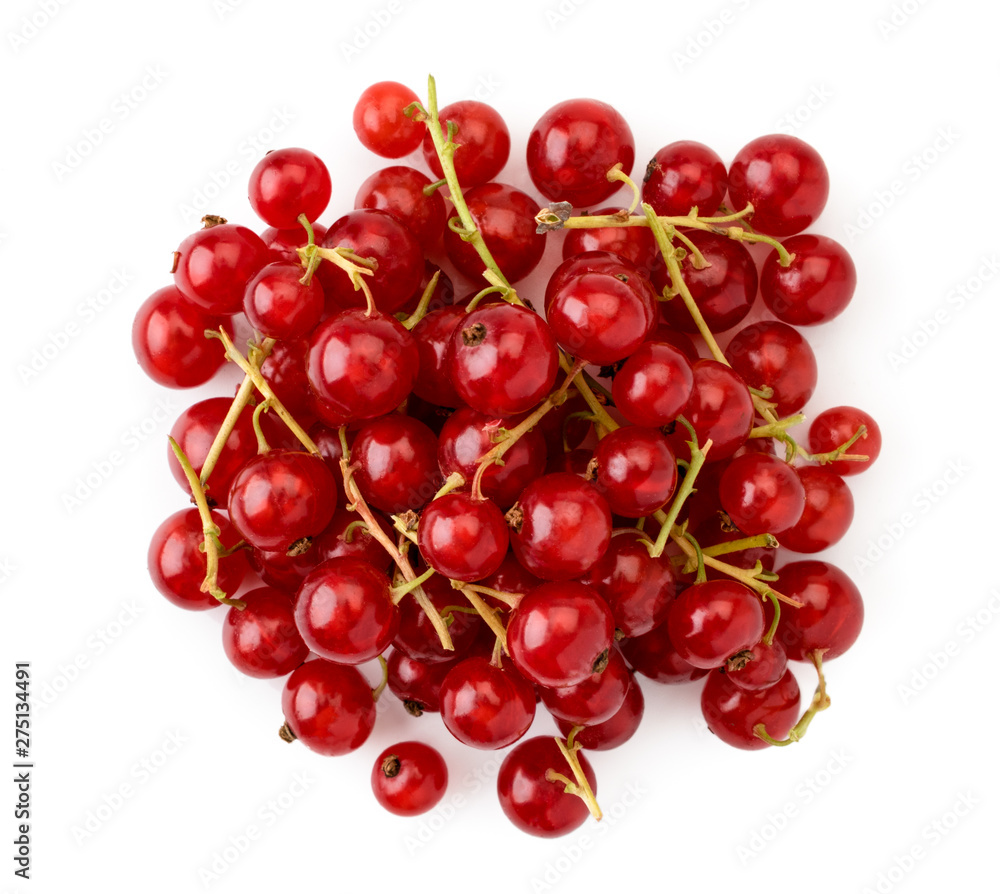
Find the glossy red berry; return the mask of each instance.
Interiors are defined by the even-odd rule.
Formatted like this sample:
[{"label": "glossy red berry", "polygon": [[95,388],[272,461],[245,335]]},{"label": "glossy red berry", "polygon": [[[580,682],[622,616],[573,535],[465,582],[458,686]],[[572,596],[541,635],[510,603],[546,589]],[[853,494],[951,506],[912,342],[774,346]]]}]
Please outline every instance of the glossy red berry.
[{"label": "glossy red berry", "polygon": [[[580,797],[565,792],[565,782],[546,778],[550,769],[566,779],[573,779],[573,772],[552,736],[543,736],[524,740],[514,747],[504,759],[498,775],[497,786],[501,807],[508,818],[521,830],[538,837],[551,838],[567,834],[582,825],[589,815],[588,807]],[[592,790],[596,793],[596,777],[585,755],[577,754],[582,770]]]},{"label": "glossy red berry", "polygon": [[389,213],[398,219],[426,250],[433,248],[440,240],[446,217],[444,200],[438,190],[426,194],[423,189],[431,184],[431,180],[424,174],[411,167],[397,165],[381,169],[367,178],[359,188],[355,198],[355,208],[376,210]]},{"label": "glossy red berry", "polygon": [[[634,676],[630,675],[629,684],[624,701],[618,711],[607,720],[597,724],[589,724],[582,730],[578,731],[575,739],[584,749],[602,751],[617,748],[632,738],[640,725],[644,712],[644,699],[641,688]],[[563,736],[567,736],[577,724],[557,718],[557,724]]]},{"label": "glossy red berry", "polygon": [[760,598],[746,586],[732,579],[693,584],[681,593],[671,606],[667,620],[668,636],[682,659],[695,666],[708,669],[719,667],[731,656],[756,644],[764,633],[764,615]]},{"label": "glossy red berry", "polygon": [[727,191],[727,174],[724,162],[709,146],[693,141],[678,141],[661,148],[647,165],[642,188],[642,197],[660,216],[685,216],[696,206],[700,215],[705,216],[716,214]]},{"label": "glossy red berry", "polygon": [[799,520],[791,527],[782,532],[780,540],[783,547],[799,553],[814,553],[819,552],[838,542],[846,533],[854,517],[854,501],[850,490],[843,478],[826,466],[804,466],[795,468],[805,492],[805,505]]},{"label": "glossy red berry", "polygon": [[172,388],[190,388],[203,384],[212,378],[225,361],[224,351],[216,340],[207,338],[204,333],[224,325],[229,328],[229,317],[212,316],[190,301],[175,286],[167,286],[153,293],[140,307],[136,314],[132,329],[132,347],[137,360],[145,373],[158,384]]},{"label": "glossy red berry", "polygon": [[543,584],[525,595],[511,614],[507,629],[508,649],[517,668],[529,679],[542,686],[563,687],[580,683],[606,666],[613,639],[614,619],[606,603],[590,588],[572,581]]},{"label": "glossy red berry", "polygon": [[235,476],[230,492],[228,504],[230,519],[246,540],[257,548],[265,550],[288,550],[299,547],[299,541],[319,535],[330,521],[336,508],[336,487],[332,474],[322,459],[301,451],[276,449],[255,457],[245,464]]},{"label": "glossy red berry", "polygon": [[331,197],[332,185],[329,171],[321,159],[310,151],[299,148],[280,148],[268,152],[251,173],[249,185],[249,201],[254,210],[269,226],[277,228],[293,228],[299,224],[298,217],[303,214],[312,223],[325,211]]},{"label": "glossy red berry", "polygon": [[803,603],[802,607],[782,610],[777,637],[785,649],[790,660],[807,660],[813,651],[822,651],[823,660],[828,661],[841,655],[855,642],[861,631],[864,619],[864,605],[858,588],[844,572],[831,563],[814,560],[792,562],[779,569],[779,581],[777,585],[784,595]]},{"label": "glossy red berry", "polygon": [[596,467],[595,483],[607,501],[612,512],[627,518],[638,518],[650,515],[663,507],[672,497],[677,481],[676,461],[665,436],[657,429],[634,426],[626,426],[611,432],[599,441],[594,452]]},{"label": "glossy red berry", "polygon": [[732,369],[719,362],[707,359],[698,361],[692,366],[693,382],[691,397],[681,413],[695,429],[700,446],[705,444],[709,438],[714,443],[707,458],[710,463],[730,457],[746,442],[753,423],[754,411],[752,399],[746,384]]},{"label": "glossy red berry", "polygon": [[402,403],[411,390],[419,361],[419,354],[412,335],[393,317],[378,312],[368,316],[361,310],[348,310],[331,317],[319,325],[310,336],[307,363],[308,380],[316,394],[333,411],[341,415],[343,421],[374,418],[390,412]]},{"label": "glossy red berry", "polygon": [[796,137],[782,134],[758,137],[739,150],[729,170],[729,205],[740,211],[750,202],[755,210],[749,219],[756,230],[781,238],[801,232],[819,216],[825,206],[829,191],[829,178],[825,164],[815,149]]},{"label": "glossy red berry", "polygon": [[[454,155],[455,170],[460,185],[466,190],[495,179],[507,162],[511,146],[509,130],[501,115],[493,108],[485,103],[474,100],[464,100],[447,105],[439,110],[439,118],[445,131],[450,121],[457,130],[452,140],[459,146]],[[422,147],[425,161],[437,179],[443,178],[444,174],[429,129],[424,135]]]},{"label": "glossy red berry", "polygon": [[476,499],[469,493],[449,493],[432,501],[421,513],[418,529],[418,546],[423,557],[431,567],[450,579],[468,582],[479,580],[495,572],[505,557],[509,542],[508,528],[503,515],[494,503],[487,499]]},{"label": "glossy red berry", "polygon": [[574,474],[561,472],[544,475],[528,485],[508,517],[513,527],[511,541],[515,555],[522,564],[535,575],[546,580],[567,580],[578,577],[589,569],[604,555],[611,538],[611,513],[606,500],[593,485]]},{"label": "glossy red berry", "polygon": [[550,329],[542,318],[527,308],[504,303],[478,307],[453,332],[447,360],[449,375],[460,397],[472,408],[487,415],[500,417],[511,416],[533,409],[553,388],[558,367],[558,350]]},{"label": "glossy red berry", "polygon": [[593,725],[608,720],[621,708],[630,684],[630,675],[624,659],[617,648],[611,648],[607,665],[599,672],[592,674],[577,684],[560,688],[539,687],[540,698],[553,717],[583,725]]},{"label": "glossy red berry", "polygon": [[730,460],[720,480],[719,495],[722,507],[736,526],[748,536],[766,533],[779,534],[797,522],[805,506],[805,492],[796,470],[782,459],[762,453],[750,452]]},{"label": "glossy red berry", "polygon": [[361,143],[368,149],[383,157],[398,158],[407,155],[420,147],[426,126],[404,115],[405,109],[419,99],[409,87],[397,82],[385,81],[373,84],[364,90],[355,106],[353,114],[353,128]]},{"label": "glossy red berry", "polygon": [[846,249],[830,237],[811,234],[803,234],[784,240],[782,246],[795,256],[788,267],[781,266],[777,250],[766,257],[761,273],[760,290],[765,303],[778,319],[790,324],[800,326],[816,325],[833,319],[843,312],[853,297],[857,279],[855,265]]},{"label": "glossy red berry", "polygon": [[392,649],[387,660],[387,684],[390,691],[402,701],[407,712],[412,716],[419,717],[425,712],[436,713],[440,711],[440,692],[441,686],[448,672],[459,660],[427,662],[411,658],[401,651]]},{"label": "glossy red berry", "polygon": [[319,322],[324,310],[324,294],[317,278],[312,278],[308,284],[302,284],[303,269],[301,265],[281,262],[274,262],[263,267],[247,284],[243,305],[243,309],[252,327],[266,337],[280,339],[294,339],[307,335]]},{"label": "glossy red berry", "polygon": [[622,642],[622,653],[638,673],[658,683],[676,685],[690,682],[699,679],[709,673],[709,669],[694,666],[682,658],[671,642],[667,623],[662,623],[648,632]]},{"label": "glossy red berry", "polygon": [[768,734],[779,741],[785,738],[798,720],[800,705],[800,690],[791,670],[786,670],[779,682],[768,688],[757,690],[742,689],[733,683],[725,673],[716,672],[709,675],[702,693],[701,709],[710,731],[726,744],[745,750],[760,750],[770,746],[754,733],[754,726],[763,723]]},{"label": "glossy red berry", "polygon": [[812,454],[820,454],[833,451],[853,438],[862,425],[866,430],[846,451],[847,455],[867,456],[866,460],[851,460],[841,459],[828,463],[826,467],[842,476],[858,474],[870,467],[878,459],[882,444],[881,430],[873,417],[860,409],[848,406],[839,406],[824,411],[815,417],[809,428],[809,449]]},{"label": "glossy red berry", "polygon": [[465,656],[474,645],[482,624],[478,615],[474,613],[450,611],[449,607],[466,603],[465,598],[451,587],[450,580],[436,573],[421,585],[421,589],[438,613],[450,617],[448,628],[453,646],[453,650],[446,650],[441,643],[440,638],[427,614],[412,594],[405,595],[398,607],[400,618],[399,628],[393,642],[394,648],[413,659],[425,662],[443,662],[454,663],[455,659]]},{"label": "glossy red berry", "polygon": [[413,393],[432,404],[445,407],[462,407],[464,403],[454,386],[448,373],[447,355],[452,336],[456,328],[463,325],[466,315],[464,307],[455,304],[431,311],[418,321],[412,330],[419,354],[419,369],[413,385]]},{"label": "glossy red berry", "polygon": [[[534,218],[540,209],[537,201],[526,193],[508,184],[489,182],[469,190],[463,195],[470,213],[489,251],[509,282],[514,283],[524,278],[539,264],[545,247],[545,235],[537,233]],[[449,258],[459,272],[472,281],[481,282],[485,267],[475,248],[446,226],[444,233],[444,245]]]},{"label": "glossy red berry", "polygon": [[446,727],[460,741],[475,748],[494,749],[503,748],[522,738],[534,719],[536,707],[534,687],[509,662],[498,668],[485,657],[474,656],[467,658],[451,667],[441,686],[440,693],[442,719]]},{"label": "glossy red berry", "polygon": [[634,138],[626,121],[612,106],[594,99],[572,99],[557,104],[544,113],[530,133],[527,145],[527,159],[528,171],[535,186],[548,200],[568,202],[577,208],[592,206],[609,198],[621,185],[607,180],[606,173],[619,162],[625,175],[631,173],[635,158]]},{"label": "glossy red berry", "polygon": [[222,638],[224,651],[234,666],[243,673],[256,678],[274,678],[286,676],[306,660],[309,650],[295,624],[292,602],[287,593],[268,587],[262,587],[250,591],[239,598],[246,604],[242,610],[234,606],[230,608],[223,623]]},{"label": "glossy red berry", "polygon": [[447,788],[448,774],[444,759],[439,751],[419,741],[404,741],[386,748],[376,759],[371,775],[371,786],[376,799],[380,805],[393,814],[406,817],[417,816],[430,810],[440,802]]},{"label": "glossy red berry", "polygon": [[286,724],[292,735],[313,751],[330,756],[341,755],[357,749],[367,740],[374,725],[376,713],[371,687],[356,667],[316,659],[303,664],[288,677],[282,693],[282,709]]},{"label": "glossy red berry", "polygon": [[[207,573],[207,560],[200,548],[204,540],[203,524],[197,509],[192,508],[176,512],[167,518],[153,533],[147,555],[148,568],[153,584],[160,593],[177,606],[191,610],[203,610],[215,608],[222,604],[215,596],[201,589]],[[229,597],[234,596],[244,578],[247,568],[242,552],[237,552],[220,560],[217,587]],[[213,511],[212,519],[220,529],[220,539],[226,547],[234,545],[237,535],[224,515]]]},{"label": "glossy red berry", "polygon": [[267,248],[258,235],[246,227],[228,224],[219,224],[203,228],[187,237],[178,248],[174,273],[175,284],[184,296],[201,308],[215,315],[232,314],[241,311],[247,282],[271,259]]},{"label": "glossy red berry", "polygon": [[352,447],[352,462],[359,464],[354,478],[361,493],[371,505],[390,513],[399,513],[410,509],[417,510],[430,501],[440,486],[442,480],[437,462],[438,442],[432,431],[423,423],[411,417],[394,414],[371,420],[360,429]]},{"label": "glossy red berry", "polygon": [[789,325],[775,321],[761,321],[740,329],[731,340],[725,351],[725,356],[732,366],[750,387],[761,389],[768,385],[772,390],[772,396],[768,400],[776,404],[775,411],[779,417],[786,417],[801,411],[811,396],[817,384],[818,372],[814,353],[805,338]]},{"label": "glossy red berry", "polygon": [[693,375],[690,361],[683,353],[672,345],[657,341],[646,341],[625,362],[613,378],[612,391],[615,405],[630,423],[641,426],[660,427],[674,421],[690,398],[693,386]]},{"label": "glossy red berry", "polygon": [[750,649],[736,655],[727,661],[725,671],[729,680],[741,689],[750,690],[761,690],[777,684],[785,674],[787,665],[787,656],[783,647],[777,640],[767,645],[761,640]]}]

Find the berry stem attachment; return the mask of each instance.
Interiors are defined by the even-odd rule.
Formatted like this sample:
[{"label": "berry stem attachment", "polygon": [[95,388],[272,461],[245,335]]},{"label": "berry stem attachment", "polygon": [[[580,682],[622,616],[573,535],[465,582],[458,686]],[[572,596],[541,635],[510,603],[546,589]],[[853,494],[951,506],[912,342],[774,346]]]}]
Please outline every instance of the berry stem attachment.
[{"label": "berry stem attachment", "polygon": [[269,400],[263,400],[254,410],[252,420],[253,428],[257,439],[258,447],[258,454],[263,454],[268,453],[271,449],[261,428],[260,418],[262,414],[270,409],[270,404]]},{"label": "berry stem attachment", "polygon": [[374,259],[361,257],[349,248],[341,246],[330,248],[324,248],[311,244],[295,249],[306,268],[306,273],[302,278],[307,284],[321,259],[326,259],[344,271],[349,277],[355,290],[361,290],[366,300],[366,315],[370,317],[376,309],[371,291],[363,277],[373,275],[378,265]]},{"label": "berry stem attachment", "polygon": [[[258,348],[251,347],[249,361],[236,349],[224,328],[220,327],[217,334],[225,347],[227,358],[236,363],[252,381],[254,385],[277,414],[308,452],[316,456],[322,456],[317,446],[291,415],[275,394],[261,373],[259,366]],[[220,437],[224,428],[219,433]]]},{"label": "berry stem attachment", "polygon": [[241,600],[230,599],[218,586],[218,572],[220,545],[219,538],[220,530],[213,520],[204,490],[190,462],[176,440],[168,436],[170,446],[186,476],[203,525],[204,540],[203,545],[206,558],[206,576],[200,588],[202,592],[210,593],[222,603],[243,610],[247,605]]},{"label": "berry stem attachment", "polygon": [[461,585],[457,582],[453,582],[453,586],[463,590],[468,590],[480,594],[490,596],[498,600],[503,602],[511,608],[516,608],[524,594],[519,592],[508,592],[495,589],[477,584],[468,583]]},{"label": "berry stem attachment", "polygon": [[[774,549],[780,545],[778,541],[772,534],[766,533],[731,541],[727,541],[702,548],[702,557],[716,557],[749,549],[762,548]],[[683,573],[690,573],[695,570],[695,565],[689,560],[684,562],[684,557],[677,557],[677,561],[684,563]]]},{"label": "berry stem attachment", "polygon": [[780,603],[774,592],[769,590],[764,594],[766,598],[770,600],[773,606],[774,616],[770,627],[762,639],[763,644],[767,646],[771,645],[777,630],[780,619],[781,610]]},{"label": "berry stem attachment", "polygon": [[799,741],[805,734],[812,720],[818,712],[825,710],[830,707],[831,701],[825,687],[825,679],[822,668],[822,655],[827,650],[815,650],[809,653],[809,657],[816,668],[818,676],[818,685],[809,707],[789,733],[787,738],[783,740],[776,740],[767,733],[765,724],[759,723],[754,728],[754,733],[770,745],[783,747]]},{"label": "berry stem attachment", "polygon": [[463,586],[460,588],[470,604],[483,619],[497,638],[504,652],[509,654],[507,647],[506,630],[499,620],[496,613],[481,597],[475,590]]},{"label": "berry stem attachment", "polygon": [[422,583],[427,580],[436,573],[435,569],[430,568],[417,577],[401,585],[392,587],[390,590],[393,604],[398,605],[406,595],[420,587]]},{"label": "berry stem attachment", "polygon": [[411,315],[400,323],[408,330],[412,330],[417,323],[427,314],[434,292],[439,281],[441,273],[439,268],[432,276],[422,294],[417,306]]},{"label": "berry stem attachment", "polygon": [[564,775],[553,769],[546,770],[545,778],[549,781],[565,784],[564,793],[578,796],[585,802],[592,816],[597,820],[601,820],[603,815],[592,789],[583,770],[577,754],[581,747],[578,743],[569,744],[559,737],[555,737],[555,742],[571,768],[575,781],[570,780]]},{"label": "berry stem attachment", "polygon": [[631,177],[624,173],[622,163],[618,162],[606,173],[606,179],[610,182],[620,182],[624,183],[631,189],[633,197],[628,210],[630,216],[641,200],[641,191]]}]

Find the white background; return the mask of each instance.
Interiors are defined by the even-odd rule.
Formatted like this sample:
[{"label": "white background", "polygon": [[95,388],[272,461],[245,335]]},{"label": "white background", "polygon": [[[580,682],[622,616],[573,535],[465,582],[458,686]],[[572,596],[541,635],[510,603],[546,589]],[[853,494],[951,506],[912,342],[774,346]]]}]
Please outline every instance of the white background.
[{"label": "white background", "polygon": [[[996,6],[979,2],[732,0],[704,4],[505,0],[502,4],[401,0],[347,4],[218,0],[68,2],[8,0],[0,13],[0,282],[4,334],[3,510],[0,516],[3,705],[13,714],[13,661],[32,661],[33,691],[32,881],[13,877],[13,783],[0,794],[0,892],[321,890],[494,891],[661,889],[695,892],[804,889],[819,892],[982,890],[976,874],[992,870],[1000,793],[994,733],[1000,573],[995,564],[997,256]],[[194,393],[169,392],[144,379],[130,352],[131,317],[148,294],[169,282],[170,254],[206,209],[257,227],[246,200],[246,176],[267,149],[300,144],[321,153],[335,174],[328,222],[350,209],[360,180],[384,164],[358,146],[349,123],[356,96],[374,80],[400,79],[424,97],[427,71],[436,74],[442,103],[475,95],[506,115],[516,147],[503,179],[525,187],[523,144],[536,117],[561,98],[592,96],[615,104],[635,130],[639,166],[665,143],[690,138],[711,144],[727,161],[751,137],[782,129],[817,146],[830,168],[832,198],[816,228],[849,246],[860,273],[854,304],[836,322],[810,331],[822,378],[809,412],[840,403],[863,406],[881,422],[886,447],[872,472],[850,481],[858,505],[855,526],[829,556],[857,581],[866,599],[866,626],[854,650],[828,667],[833,706],[795,747],[748,754],[724,747],[703,730],[696,688],[645,686],[648,719],[629,747],[592,756],[607,818],[561,840],[531,839],[514,830],[498,810],[493,789],[499,756],[457,747],[434,715],[416,721],[387,704],[365,749],[346,758],[326,759],[278,740],[280,684],[239,678],[219,648],[221,613],[187,614],[164,601],[146,580],[145,557],[150,533],[185,501],[167,471],[165,438],[173,419],[196,398],[229,392],[232,374]],[[442,807],[422,820],[392,818],[373,803],[367,776],[377,751],[400,738],[420,736],[446,750],[453,779]],[[96,313],[84,306],[118,277],[126,281]],[[122,460],[92,488],[85,481],[116,450]],[[14,762],[10,720],[0,759]],[[86,135],[108,118],[100,143]],[[24,376],[38,351],[44,368]]]}]

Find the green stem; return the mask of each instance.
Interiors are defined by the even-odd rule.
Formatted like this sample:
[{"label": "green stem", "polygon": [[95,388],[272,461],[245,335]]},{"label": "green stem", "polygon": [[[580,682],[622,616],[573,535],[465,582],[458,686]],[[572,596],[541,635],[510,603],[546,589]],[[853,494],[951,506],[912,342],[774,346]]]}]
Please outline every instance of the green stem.
[{"label": "green stem", "polygon": [[764,637],[762,638],[762,642],[767,646],[771,645],[777,630],[780,618],[781,612],[780,602],[774,592],[769,590],[765,595],[772,603],[774,615],[771,625]]},{"label": "green stem", "polygon": [[816,714],[830,707],[831,701],[825,687],[825,679],[822,668],[822,655],[827,650],[815,650],[808,655],[816,668],[818,676],[818,685],[809,707],[784,740],[776,740],[768,734],[764,723],[757,724],[754,728],[754,733],[770,745],[782,747],[801,740]]},{"label": "green stem", "polygon": [[261,428],[260,420],[261,414],[269,409],[270,405],[269,400],[263,400],[254,410],[252,420],[253,428],[257,439],[258,447],[258,454],[263,454],[268,453],[271,449]]},{"label": "green stem", "polygon": [[382,677],[380,684],[372,691],[372,697],[376,703],[386,687],[388,680],[388,675],[387,660],[379,654],[378,659],[380,665]]},{"label": "green stem", "polygon": [[218,586],[219,548],[220,529],[213,520],[204,491],[198,477],[186,455],[174,438],[167,436],[170,446],[187,478],[203,527],[204,539],[203,543],[206,560],[206,576],[199,590],[209,593],[222,603],[241,610],[245,608],[245,602],[228,598]]},{"label": "green stem", "polygon": [[411,330],[426,315],[435,290],[440,278],[441,272],[439,268],[432,276],[422,294],[417,306],[411,315],[406,319],[401,322],[405,329]]},{"label": "green stem", "polygon": [[398,605],[403,598],[409,593],[420,587],[427,580],[436,573],[435,569],[430,568],[419,576],[401,585],[392,587],[390,589],[393,604]]},{"label": "green stem", "polygon": [[706,456],[713,444],[709,439],[703,447],[699,447],[696,438],[688,442],[691,452],[691,460],[683,481],[676,493],[670,509],[661,519],[657,517],[662,524],[656,541],[653,547],[649,552],[653,558],[662,555],[686,499],[692,493],[697,476],[705,462]]},{"label": "green stem", "polygon": [[581,747],[578,743],[574,742],[571,746],[561,738],[555,736],[555,741],[560,751],[570,767],[575,780],[570,780],[563,774],[551,768],[546,771],[545,778],[549,781],[563,784],[565,793],[578,796],[585,802],[591,814],[596,820],[600,820],[603,815],[592,789],[583,770],[577,754]]}]

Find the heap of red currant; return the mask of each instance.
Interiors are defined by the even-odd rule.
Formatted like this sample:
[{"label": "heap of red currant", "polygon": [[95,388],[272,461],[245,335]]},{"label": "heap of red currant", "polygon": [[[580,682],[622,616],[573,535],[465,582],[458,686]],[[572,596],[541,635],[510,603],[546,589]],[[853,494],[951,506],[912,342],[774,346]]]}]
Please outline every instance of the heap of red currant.
[{"label": "heap of red currant", "polygon": [[[599,812],[595,771],[583,752],[618,748],[634,734],[644,714],[639,676],[668,686],[704,678],[701,705],[710,731],[736,748],[758,749],[795,742],[829,702],[823,668],[852,645],[862,627],[863,605],[855,583],[829,561],[783,557],[781,553],[818,554],[844,536],[854,512],[846,477],[865,470],[880,453],[880,429],[866,412],[846,405],[819,412],[804,436],[793,433],[817,382],[817,360],[799,328],[828,322],[844,310],[855,290],[855,267],[841,244],[805,232],[825,206],[830,182],[820,155],[799,139],[775,134],[750,141],[728,166],[705,144],[681,140],[658,149],[636,184],[633,132],[615,108],[593,99],[566,100],[544,113],[527,139],[527,167],[540,199],[497,180],[511,153],[511,134],[496,109],[465,100],[438,109],[433,79],[426,105],[400,83],[375,83],[359,99],[352,123],[363,145],[386,158],[423,154],[424,168],[389,165],[362,183],[353,209],[324,226],[332,179],[320,157],[300,147],[269,152],[252,172],[248,195],[263,232],[210,216],[174,253],[173,283],[152,295],[136,313],[132,346],[151,378],[174,389],[203,385],[228,361],[245,373],[236,396],[204,399],[181,413],[170,435],[170,470],[194,505],[169,516],[153,535],[147,561],[155,586],[172,602],[191,611],[227,606],[222,646],[235,667],[253,677],[284,678],[281,736],[328,756],[361,748],[374,728],[376,699],[396,696],[412,716],[437,712],[454,738],[477,749],[511,748],[498,774],[499,803],[514,825],[540,837],[564,834]],[[432,808],[445,792],[448,771],[438,750],[406,740],[377,756],[372,771],[373,794],[388,810],[407,817]],[[520,295],[514,286],[539,264],[547,238],[562,238],[563,258],[542,294]],[[820,682],[805,709],[789,661],[811,662]],[[550,712],[561,734],[525,738],[539,709]],[[377,658],[384,676],[374,691],[358,667]],[[236,322],[254,332],[245,353],[233,342]],[[632,192],[627,207],[607,204],[623,184]],[[743,325],[759,297],[758,322]]]}]

